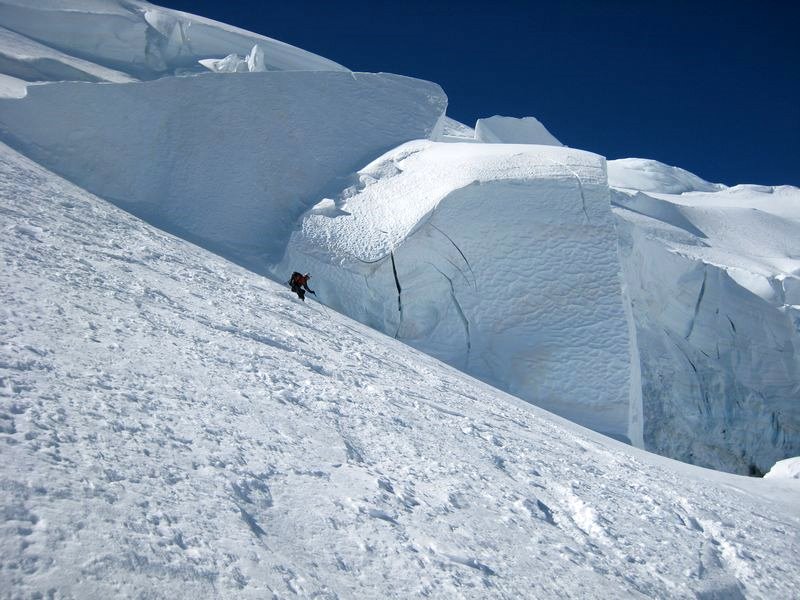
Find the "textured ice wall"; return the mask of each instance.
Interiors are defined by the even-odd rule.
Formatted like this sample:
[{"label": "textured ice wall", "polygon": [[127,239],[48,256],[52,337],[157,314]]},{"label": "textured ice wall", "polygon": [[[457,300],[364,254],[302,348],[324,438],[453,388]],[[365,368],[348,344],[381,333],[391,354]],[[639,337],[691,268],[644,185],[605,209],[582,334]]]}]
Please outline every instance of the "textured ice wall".
[{"label": "textured ice wall", "polygon": [[257,269],[280,258],[295,221],[330,186],[342,188],[335,180],[390,148],[410,139],[427,137],[433,130],[446,108],[446,98],[439,85],[396,75],[335,72],[289,71],[261,73],[204,75],[128,84],[55,83],[31,87],[25,99],[0,101],[0,131],[4,140],[56,173],[156,225]]},{"label": "textured ice wall", "polygon": [[638,433],[629,431],[630,404],[638,402],[638,388],[631,389],[630,341],[620,283],[614,222],[609,203],[604,159],[586,152],[540,146],[414,142],[388,153],[360,172],[355,185],[338,196],[323,201],[306,214],[294,235],[278,274],[304,269],[313,272],[312,285],[325,302],[353,317],[518,396],[592,428],[618,436],[637,438]]},{"label": "textured ice wall", "polygon": [[785,311],[738,285],[724,269],[675,254],[623,220],[620,224],[622,253],[626,279],[632,296],[642,370],[645,448],[694,464],[741,473],[761,474],[779,459],[800,453],[800,403],[798,399],[800,376],[800,339],[797,328],[800,312],[795,309]]},{"label": "textured ice wall", "polygon": [[611,161],[609,175],[612,184],[649,189],[650,193],[612,191],[619,220],[620,250],[627,289],[631,297],[642,370],[643,435],[646,448],[691,463],[744,474],[763,474],[778,460],[800,454],[800,242],[800,190],[791,187],[739,186],[728,188],[712,185],[689,173],[653,162]]}]

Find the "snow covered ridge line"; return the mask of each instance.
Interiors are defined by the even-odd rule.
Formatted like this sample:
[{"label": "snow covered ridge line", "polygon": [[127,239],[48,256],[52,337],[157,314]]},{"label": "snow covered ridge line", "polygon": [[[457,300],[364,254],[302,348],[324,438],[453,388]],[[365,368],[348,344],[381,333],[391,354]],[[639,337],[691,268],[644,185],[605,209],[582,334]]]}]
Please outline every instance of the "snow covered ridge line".
[{"label": "snow covered ridge line", "polygon": [[[348,71],[345,67],[327,59],[279,41],[205,18],[161,7],[138,0],[51,0],[39,3],[26,0],[0,0],[0,25],[69,56],[121,72],[138,79],[150,79],[172,75],[201,72],[205,69],[197,62],[203,59],[220,58],[233,54],[247,55],[256,43],[264,53],[264,68],[275,70]],[[66,58],[61,76],[72,61]]]},{"label": "snow covered ridge line", "polygon": [[257,600],[274,597],[360,598],[734,598],[790,600],[799,588],[800,521],[797,481],[743,478],[692,467],[621,445],[502,393],[336,313],[300,304],[278,285],[143,222],[67,182],[0,144],[0,449],[0,595],[4,598],[207,598]]},{"label": "snow covered ridge line", "polygon": [[649,159],[628,158],[608,161],[609,184],[614,187],[649,192],[655,192],[671,194],[678,194],[697,191],[710,192],[726,189],[726,185],[711,183],[686,170]]},{"label": "snow covered ridge line", "polygon": [[198,243],[262,273],[266,265],[278,263],[298,216],[331,190],[341,186],[341,179],[389,148],[412,139],[428,137],[435,131],[446,108],[447,98],[437,84],[397,75],[330,71],[287,71],[239,74],[205,74],[192,77],[168,78],[133,84],[103,84],[55,83],[31,87],[25,99],[0,101],[0,136],[16,148],[55,172],[164,229]]}]

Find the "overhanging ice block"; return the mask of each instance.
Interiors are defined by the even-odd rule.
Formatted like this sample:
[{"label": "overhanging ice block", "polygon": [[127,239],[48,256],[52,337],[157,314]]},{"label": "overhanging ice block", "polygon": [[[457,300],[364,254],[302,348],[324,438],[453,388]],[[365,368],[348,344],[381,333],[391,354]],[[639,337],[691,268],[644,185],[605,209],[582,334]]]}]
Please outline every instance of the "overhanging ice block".
[{"label": "overhanging ice block", "polygon": [[507,391],[585,425],[616,436],[639,439],[629,426],[630,406],[638,404],[638,361],[632,365],[630,331],[620,282],[614,223],[610,207],[604,160],[597,155],[569,149],[541,146],[426,142],[418,140],[391,151],[359,172],[356,184],[308,211],[294,235],[278,274],[300,268],[313,272],[320,297],[337,309]]},{"label": "overhanging ice block", "polygon": [[160,227],[257,269],[280,258],[296,219],[329,188],[343,185],[335,180],[401,142],[430,135],[446,108],[446,97],[437,84],[390,74],[370,74],[329,71],[278,72],[204,75],[129,84],[56,83],[31,87],[25,99],[0,101],[0,130],[4,139],[35,160],[77,184]]}]

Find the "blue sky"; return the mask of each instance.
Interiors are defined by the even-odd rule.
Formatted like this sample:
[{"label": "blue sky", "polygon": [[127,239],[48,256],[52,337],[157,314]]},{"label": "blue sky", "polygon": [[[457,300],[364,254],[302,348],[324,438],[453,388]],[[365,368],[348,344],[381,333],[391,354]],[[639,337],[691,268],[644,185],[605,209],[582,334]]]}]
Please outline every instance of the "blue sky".
[{"label": "blue sky", "polygon": [[160,4],[243,27],[325,56],[355,70],[393,72],[436,81],[448,92],[451,116],[472,126],[477,117],[494,115],[537,116],[564,144],[601,153],[610,158],[645,157],[680,166],[716,183],[800,184],[800,2],[730,0],[726,2],[640,0],[578,1],[415,2],[347,1],[335,2],[277,1],[165,0]]}]

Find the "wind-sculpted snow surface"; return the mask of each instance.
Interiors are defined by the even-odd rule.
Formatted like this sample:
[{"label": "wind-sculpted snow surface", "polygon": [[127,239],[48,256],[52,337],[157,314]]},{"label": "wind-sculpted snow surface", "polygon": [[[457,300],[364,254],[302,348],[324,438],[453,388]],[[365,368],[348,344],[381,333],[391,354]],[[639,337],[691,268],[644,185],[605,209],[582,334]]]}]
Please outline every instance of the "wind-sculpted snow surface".
[{"label": "wind-sculpted snow surface", "polygon": [[[282,42],[201,17],[160,7],[138,0],[0,0],[0,24],[16,33],[46,45],[68,56],[70,60],[60,61],[68,65],[78,59],[125,73],[138,79],[150,79],[205,70],[197,61],[204,59],[223,58],[231,54],[247,55],[256,43],[264,52],[266,66],[272,70],[347,71],[345,66]],[[74,80],[63,65],[60,72],[65,80]],[[4,72],[0,61],[0,72]]]},{"label": "wind-sculpted snow surface", "polygon": [[[603,158],[575,150],[525,145],[461,144],[415,141],[395,149],[360,171],[354,184],[335,199],[324,199],[304,217],[290,244],[279,274],[301,267],[314,273],[316,290],[336,309],[514,394],[587,426],[618,436],[628,436],[630,404],[638,405],[638,378],[631,372],[630,343],[621,288],[613,216],[610,209]],[[630,437],[639,438],[636,425]]]},{"label": "wind-sculpted snow surface", "polygon": [[[3,597],[104,598],[479,598],[792,598],[800,585],[796,561],[800,548],[796,481],[751,479],[712,472],[649,455],[589,432],[498,392],[413,350],[313,303],[302,304],[272,283],[148,225],[52,175],[5,148],[0,148],[0,439],[0,589]],[[562,157],[587,177],[598,161],[583,154]]]},{"label": "wind-sculpted snow surface", "polygon": [[342,188],[335,178],[349,173],[386,150],[408,140],[431,135],[446,107],[446,96],[436,84],[390,74],[294,71],[203,75],[130,84],[103,84],[58,83],[31,87],[25,99],[0,101],[0,129],[4,138],[33,159],[74,182],[162,228],[196,242],[258,270],[267,262],[279,260],[297,217],[330,188]]},{"label": "wind-sculpted snow surface", "polygon": [[[800,190],[787,186],[714,186],[689,173],[651,161],[626,160],[609,162],[610,184],[625,189],[613,192],[620,223],[620,244],[626,280],[633,305],[642,370],[645,447],[691,463],[742,473],[763,474],[778,460],[800,454]],[[635,191],[636,185],[648,190],[647,194]],[[678,172],[682,184],[672,178]]]}]

